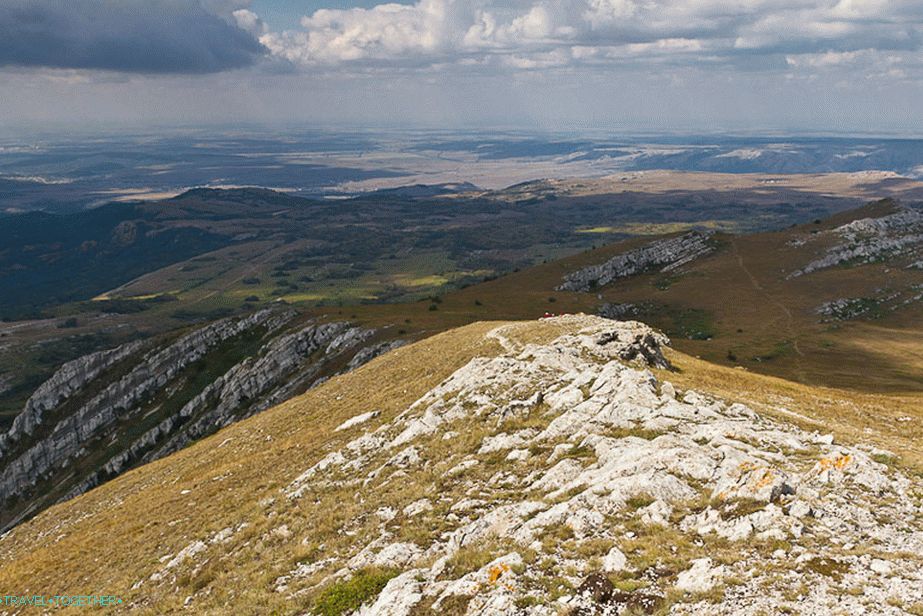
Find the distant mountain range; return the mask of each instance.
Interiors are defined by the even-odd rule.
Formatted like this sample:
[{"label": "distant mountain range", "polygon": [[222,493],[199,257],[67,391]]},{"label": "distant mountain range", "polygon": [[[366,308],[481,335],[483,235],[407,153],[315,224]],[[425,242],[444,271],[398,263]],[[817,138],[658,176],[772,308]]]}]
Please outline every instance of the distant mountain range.
[{"label": "distant mountain range", "polygon": [[471,183],[494,190],[516,183],[544,178],[597,177],[620,172],[657,169],[733,173],[802,173],[886,171],[913,178],[923,175],[923,140],[868,137],[810,137],[794,135],[765,137],[703,136],[584,136],[494,132],[485,135],[439,131],[407,133],[374,132],[352,133],[299,130],[282,132],[269,130],[241,133],[166,131],[162,134],[77,136],[69,139],[0,139],[0,212],[34,210],[67,211],[100,205],[112,200],[153,200],[175,195],[195,187],[219,188],[253,186],[275,189],[303,196],[351,196],[378,188]]}]

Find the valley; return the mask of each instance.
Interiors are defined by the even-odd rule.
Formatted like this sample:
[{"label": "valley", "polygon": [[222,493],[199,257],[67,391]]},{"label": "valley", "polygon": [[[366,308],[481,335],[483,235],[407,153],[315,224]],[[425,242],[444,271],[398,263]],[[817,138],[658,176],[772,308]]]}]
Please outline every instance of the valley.
[{"label": "valley", "polygon": [[[435,213],[428,224],[443,231],[389,229],[371,204],[353,204],[375,242],[332,241],[342,218],[353,220],[342,206],[316,204],[265,191],[201,192],[162,204],[140,206],[159,239],[177,229],[204,229],[231,245],[153,271],[90,299],[53,308],[59,317],[8,323],[2,331],[9,376],[2,398],[7,421],[0,454],[0,483],[5,502],[2,524],[11,525],[60,500],[71,498],[125,471],[168,454],[223,427],[301,393],[392,348],[478,321],[533,320],[549,314],[583,313],[643,321],[668,334],[675,349],[713,365],[786,379],[804,385],[856,390],[856,395],[895,394],[917,396],[923,392],[923,334],[918,327],[923,315],[923,214],[913,206],[886,199],[816,219],[820,205],[786,214],[811,220],[779,230],[742,234],[694,218],[739,213],[738,227],[766,225],[762,208],[780,212],[776,196],[735,194],[749,200],[743,209],[713,198],[685,223],[648,223],[643,232],[628,225],[614,232],[618,211],[638,212],[628,204],[649,198],[648,220],[675,216],[653,195],[603,193],[597,206],[565,201],[588,187],[552,182],[561,195],[518,186],[502,197],[513,208],[525,196],[534,234],[519,233],[519,251],[484,248],[474,252],[506,255],[477,274],[450,280],[440,267],[472,256],[462,245],[499,246],[515,225],[527,225],[521,213],[491,218],[477,208],[494,209],[497,196],[442,205],[465,211],[454,219]],[[264,277],[279,285],[301,278],[300,271],[316,272],[302,254],[310,244],[321,257],[333,249],[351,269],[365,255],[367,284],[382,285],[388,267],[425,281],[388,297],[359,296],[363,277],[329,278],[333,288],[353,293],[330,302],[286,289],[266,290]],[[301,220],[331,218],[314,239],[269,239],[297,226],[281,214]],[[402,240],[414,251],[423,232],[440,258],[392,259]],[[575,219],[595,212],[606,231],[574,234]],[[88,374],[95,355],[114,347],[119,358]],[[553,259],[543,246],[554,237],[571,237],[554,251],[578,253]],[[587,248],[585,238],[630,237],[622,241]],[[830,208],[856,205],[856,197],[820,200]],[[670,197],[665,205],[701,200],[691,193]],[[407,212],[429,205],[401,200]],[[232,240],[245,225],[253,230],[246,239]],[[484,223],[488,218],[496,223],[488,236]],[[153,372],[149,385],[139,375]]]},{"label": "valley", "polygon": [[[406,603],[405,616],[430,610],[510,609],[561,600],[576,610],[695,613],[707,604],[774,610],[790,602],[779,576],[815,574],[772,564],[780,548],[810,564],[810,547],[835,529],[858,541],[856,521],[881,510],[911,531],[886,526],[873,548],[825,552],[838,569],[832,581],[818,563],[816,609],[843,600],[842,577],[873,563],[916,585],[914,559],[895,553],[895,545],[916,542],[914,479],[923,469],[923,329],[923,216],[914,182],[864,184],[842,177],[788,178],[782,186],[762,178],[675,176],[696,189],[669,191],[669,174],[649,186],[618,190],[612,180],[543,181],[496,192],[390,194],[327,204],[258,189],[197,190],[163,202],[111,206],[7,226],[6,322],[0,324],[1,399],[6,420],[0,439],[1,546],[13,567],[0,567],[0,580],[54,575],[42,559],[21,552],[35,532],[83,540],[132,525],[118,549],[149,563],[129,575],[67,559],[62,567],[107,582],[134,612],[173,612],[176,590],[203,612],[229,601],[324,611],[331,592],[351,593],[348,580],[367,580],[380,594],[356,598],[373,615]],[[623,449],[643,458],[726,459],[706,473],[668,465],[666,474],[649,474],[643,465],[612,467]],[[866,592],[912,607],[921,597],[889,591],[874,578]],[[592,496],[622,472],[621,502]],[[496,569],[510,584],[461,591]],[[156,557],[136,541],[186,543]],[[225,594],[257,573],[265,572],[244,599]],[[196,513],[163,528],[191,493]],[[636,383],[596,392],[613,370]],[[614,409],[591,418],[596,428],[578,429],[582,408]],[[571,362],[588,352],[595,360],[562,370],[555,355],[563,349]],[[739,540],[756,538],[739,568],[731,557]],[[665,556],[650,542],[667,532],[678,550]],[[244,558],[222,573],[199,560]],[[735,456],[773,481],[726,466]],[[334,502],[348,502],[358,484],[364,499],[335,513]],[[291,554],[283,560],[250,548],[254,543]],[[543,487],[549,494],[536,500],[515,495]],[[410,473],[414,480],[399,490],[392,480]],[[248,491],[228,502],[214,488],[231,492]],[[135,507],[147,511],[143,525],[133,523]],[[583,404],[564,395],[569,388],[585,397]],[[378,538],[360,548],[354,535]],[[365,435],[343,445],[358,425]],[[845,493],[853,509],[836,509]],[[568,565],[548,565],[548,553]]]}]

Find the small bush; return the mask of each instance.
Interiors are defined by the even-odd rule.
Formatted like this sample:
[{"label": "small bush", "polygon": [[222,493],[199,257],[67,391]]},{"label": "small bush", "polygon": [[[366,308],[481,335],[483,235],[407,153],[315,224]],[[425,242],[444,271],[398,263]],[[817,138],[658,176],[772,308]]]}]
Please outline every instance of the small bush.
[{"label": "small bush", "polygon": [[389,569],[373,569],[361,569],[349,580],[337,582],[323,590],[318,597],[312,613],[322,616],[339,616],[353,612],[372,598],[377,596],[389,581],[399,573],[395,570]]}]

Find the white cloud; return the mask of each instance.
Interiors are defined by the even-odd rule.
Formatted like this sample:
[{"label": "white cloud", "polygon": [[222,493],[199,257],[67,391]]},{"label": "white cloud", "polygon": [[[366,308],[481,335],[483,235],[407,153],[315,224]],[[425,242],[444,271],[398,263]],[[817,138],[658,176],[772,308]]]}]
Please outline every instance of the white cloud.
[{"label": "white cloud", "polygon": [[[152,122],[172,119],[234,122],[239,116],[264,120],[346,121],[442,125],[478,124],[616,126],[752,130],[795,127],[900,131],[923,125],[918,107],[923,93],[923,0],[493,0],[412,0],[360,9],[315,11],[289,32],[274,31],[258,16],[260,4],[242,0],[93,0],[67,3],[56,0],[0,0],[0,45],[0,100],[5,101],[0,126],[16,126],[22,117],[42,124],[64,118]],[[3,53],[39,52],[49,47],[17,21],[3,18],[13,6],[49,6],[47,34],[68,43],[53,57],[3,59]],[[85,59],[87,54],[116,35],[120,50]],[[87,13],[90,6],[105,7],[79,21],[69,15]],[[161,14],[172,6],[171,19],[141,17]],[[118,9],[143,4],[151,11]],[[214,105],[215,92],[221,92],[222,105]],[[27,37],[35,43],[10,45]],[[122,36],[139,30],[147,36]]]},{"label": "white cloud", "polygon": [[304,65],[331,64],[361,60],[387,60],[425,58],[434,61],[443,54],[457,48],[465,32],[463,26],[473,24],[473,16],[463,3],[446,0],[421,0],[416,5],[382,4],[370,9],[331,10],[323,9],[301,19],[303,30],[278,34],[269,33],[260,38],[261,42],[275,54],[293,62]]},{"label": "white cloud", "polygon": [[869,49],[862,52],[858,51],[840,52],[831,51],[815,54],[806,54],[787,56],[785,61],[791,66],[798,67],[826,68],[848,64],[852,64],[859,58],[870,53]]},{"label": "white cloud", "polygon": [[[794,70],[848,62],[854,54],[887,50],[908,53],[918,51],[923,40],[923,3],[913,0],[742,0],[732,4],[722,0],[421,0],[414,4],[382,4],[369,9],[322,9],[303,19],[299,30],[280,33],[262,32],[260,40],[276,56],[305,67],[406,65],[420,67],[445,66],[501,66],[523,69],[571,64],[640,61],[647,57],[682,62],[725,63],[730,66],[779,67]],[[241,27],[250,28],[238,17]]]},{"label": "white cloud", "polygon": [[242,8],[233,11],[231,14],[238,27],[250,33],[254,36],[258,37],[268,33],[268,27],[257,14],[247,9]]}]

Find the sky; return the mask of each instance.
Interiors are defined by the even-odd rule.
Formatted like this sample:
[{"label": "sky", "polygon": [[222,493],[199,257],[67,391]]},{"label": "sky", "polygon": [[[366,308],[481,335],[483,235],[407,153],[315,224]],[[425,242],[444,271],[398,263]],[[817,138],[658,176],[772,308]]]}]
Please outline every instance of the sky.
[{"label": "sky", "polygon": [[517,128],[554,131],[757,132],[762,131],[923,134],[923,3],[919,0],[440,0],[382,4],[367,0],[5,0],[0,3],[0,131],[37,127],[124,127],[271,124],[317,127],[374,127]]}]

